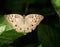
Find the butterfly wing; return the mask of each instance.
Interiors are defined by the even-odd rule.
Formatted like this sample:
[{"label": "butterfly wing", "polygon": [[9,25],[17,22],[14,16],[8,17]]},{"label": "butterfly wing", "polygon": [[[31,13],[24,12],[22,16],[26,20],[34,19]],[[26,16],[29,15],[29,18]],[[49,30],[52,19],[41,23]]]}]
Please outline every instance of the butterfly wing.
[{"label": "butterfly wing", "polygon": [[[44,17],[42,15],[34,14],[30,14],[25,17],[25,22],[27,26],[25,29],[25,31],[28,27],[30,30],[30,32],[35,29],[38,24],[42,21]],[[28,30],[27,29],[27,31],[28,31]]]},{"label": "butterfly wing", "polygon": [[9,15],[5,15],[6,20],[8,21],[17,32],[23,32],[24,31],[23,22],[23,16],[22,16],[18,14],[7,14]]}]

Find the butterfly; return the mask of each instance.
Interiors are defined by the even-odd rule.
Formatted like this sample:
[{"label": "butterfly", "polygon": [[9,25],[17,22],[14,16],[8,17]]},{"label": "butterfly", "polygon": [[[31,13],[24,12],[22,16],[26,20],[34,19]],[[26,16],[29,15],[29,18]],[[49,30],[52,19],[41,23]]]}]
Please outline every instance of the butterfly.
[{"label": "butterfly", "polygon": [[39,23],[45,18],[41,15],[37,14],[30,14],[26,16],[23,16],[19,14],[7,14],[9,15],[5,15],[6,20],[10,23],[13,28],[14,29],[18,32],[33,32],[31,31],[35,29],[38,24],[39,26]]}]

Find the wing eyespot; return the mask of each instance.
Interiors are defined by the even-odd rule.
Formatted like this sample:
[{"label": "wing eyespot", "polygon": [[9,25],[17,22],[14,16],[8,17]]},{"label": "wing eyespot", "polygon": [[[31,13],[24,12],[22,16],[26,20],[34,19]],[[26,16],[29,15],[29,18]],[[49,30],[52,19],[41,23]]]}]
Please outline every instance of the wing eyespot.
[{"label": "wing eyespot", "polygon": [[37,22],[35,19],[35,24]]},{"label": "wing eyespot", "polygon": [[14,26],[17,27],[17,25]]},{"label": "wing eyespot", "polygon": [[26,29],[29,30],[29,28]]},{"label": "wing eyespot", "polygon": [[11,15],[12,17],[14,16],[12,15]]},{"label": "wing eyespot", "polygon": [[17,14],[16,16],[15,14],[15,18],[18,18]]},{"label": "wing eyespot", "polygon": [[22,28],[19,29],[22,30]]},{"label": "wing eyespot", "polygon": [[13,22],[13,21],[14,20],[10,21]]},{"label": "wing eyespot", "polygon": [[34,24],[30,25],[33,26],[33,25]]}]

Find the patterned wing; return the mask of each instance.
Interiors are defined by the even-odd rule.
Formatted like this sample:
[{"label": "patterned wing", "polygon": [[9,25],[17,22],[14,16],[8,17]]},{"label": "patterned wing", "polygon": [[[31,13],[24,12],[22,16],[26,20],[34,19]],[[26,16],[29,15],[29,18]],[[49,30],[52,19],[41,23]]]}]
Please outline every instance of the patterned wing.
[{"label": "patterned wing", "polygon": [[8,21],[17,32],[23,32],[24,31],[23,22],[23,16],[22,16],[18,14],[7,14],[9,15],[5,15],[6,20]]},{"label": "patterned wing", "polygon": [[26,28],[25,26],[25,31],[30,32],[35,29],[38,24],[42,21],[44,17],[42,15],[34,14],[30,14],[25,17],[25,22]]}]

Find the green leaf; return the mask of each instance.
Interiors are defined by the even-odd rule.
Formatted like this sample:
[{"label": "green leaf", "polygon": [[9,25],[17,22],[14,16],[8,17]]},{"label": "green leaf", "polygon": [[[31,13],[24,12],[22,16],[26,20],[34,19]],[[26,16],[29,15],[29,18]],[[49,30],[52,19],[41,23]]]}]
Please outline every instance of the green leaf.
[{"label": "green leaf", "polygon": [[12,27],[8,22],[8,20],[7,22],[4,16],[5,15],[0,15],[0,26],[5,26],[5,31],[7,31],[13,29]]},{"label": "green leaf", "polygon": [[2,26],[0,26],[0,36],[2,34],[5,29],[6,26],[4,25]]},{"label": "green leaf", "polygon": [[60,18],[60,0],[51,0],[52,3],[56,11]]},{"label": "green leaf", "polygon": [[41,25],[39,26],[38,27],[38,37],[39,43],[40,41],[43,45],[41,46],[48,47],[54,47],[58,45],[54,45],[58,42],[56,42],[57,40],[56,41],[57,37],[56,39],[57,32],[58,31],[53,28],[47,25]]},{"label": "green leaf", "polygon": [[38,46],[38,47],[42,47],[42,44],[41,44],[39,45]]},{"label": "green leaf", "polygon": [[10,30],[8,31],[4,31],[0,36],[0,47],[5,46],[7,46],[11,43],[16,39],[24,35],[23,33],[18,33],[14,30]]}]

